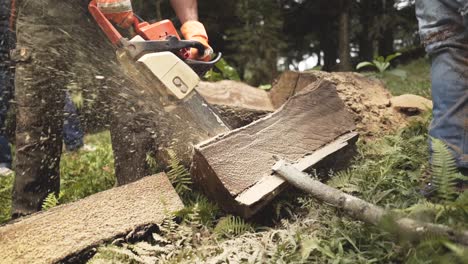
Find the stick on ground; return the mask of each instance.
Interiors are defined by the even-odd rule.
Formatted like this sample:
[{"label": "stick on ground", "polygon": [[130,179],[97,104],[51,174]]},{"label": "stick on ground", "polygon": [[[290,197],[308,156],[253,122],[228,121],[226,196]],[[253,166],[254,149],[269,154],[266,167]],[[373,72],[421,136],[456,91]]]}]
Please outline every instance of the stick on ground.
[{"label": "stick on ground", "polygon": [[[354,218],[364,222],[379,226],[386,216],[389,216],[389,212],[380,207],[348,194],[313,179],[306,174],[302,172],[292,165],[280,160],[272,168],[275,172],[296,188],[300,189],[310,194],[317,199],[333,206],[344,210],[349,215]],[[422,239],[428,236],[434,236],[443,237],[450,240],[464,245],[468,245],[468,231],[464,230],[455,230],[447,226],[423,222],[408,218],[400,218],[395,220],[394,224],[400,233],[406,234],[413,239]]]}]

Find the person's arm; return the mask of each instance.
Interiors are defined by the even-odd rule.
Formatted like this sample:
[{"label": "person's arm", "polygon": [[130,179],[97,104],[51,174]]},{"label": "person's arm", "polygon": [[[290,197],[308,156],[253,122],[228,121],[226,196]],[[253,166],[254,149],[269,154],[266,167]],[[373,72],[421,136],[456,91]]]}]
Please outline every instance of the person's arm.
[{"label": "person's arm", "polygon": [[191,40],[198,41],[204,45],[206,49],[204,54],[199,55],[197,49],[190,49],[191,54],[189,58],[194,59],[203,60],[207,61],[211,59],[211,55],[213,52],[213,50],[208,43],[208,37],[205,28],[202,23],[198,22],[198,13],[197,0],[171,0],[171,4],[174,10],[182,25],[181,30],[182,34],[186,40]]},{"label": "person's arm", "polygon": [[183,24],[188,21],[198,21],[198,13],[197,0],[171,0],[171,5],[180,21],[182,25]]}]

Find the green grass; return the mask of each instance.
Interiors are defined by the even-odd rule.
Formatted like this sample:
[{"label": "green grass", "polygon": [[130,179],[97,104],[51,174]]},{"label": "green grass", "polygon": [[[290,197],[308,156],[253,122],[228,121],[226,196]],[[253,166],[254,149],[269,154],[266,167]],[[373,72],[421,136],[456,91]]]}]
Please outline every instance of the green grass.
[{"label": "green grass", "polygon": [[[179,223],[168,220],[161,228],[159,236],[153,244],[154,250],[147,253],[162,263],[202,263],[215,260],[219,263],[255,262],[260,263],[468,263],[468,252],[466,248],[435,238],[416,243],[410,241],[402,234],[388,232],[351,219],[342,212],[303,194],[288,195],[273,206],[278,220],[273,227],[258,228],[258,224],[231,220],[226,221],[219,209],[204,197],[192,194],[185,210],[178,213]],[[466,192],[455,202],[426,201],[419,193],[419,178],[422,172],[428,168],[427,130],[429,116],[416,119],[405,129],[372,142],[360,142],[358,146],[359,152],[351,167],[345,172],[331,173],[330,185],[400,214],[409,215],[416,218],[466,229],[468,228],[468,196]],[[63,195],[59,202],[69,202],[112,187],[115,183],[112,152],[109,132],[86,136],[86,143],[96,146],[96,151],[90,152],[67,153],[63,155],[61,165]],[[425,58],[397,68],[407,72],[406,80],[386,73],[381,78],[393,95],[409,93],[430,97],[429,63]],[[94,260],[106,259],[110,262],[118,259],[125,263],[138,263],[138,245],[129,245],[126,253],[118,253],[119,250],[100,248]],[[11,188],[13,177],[1,177],[0,182],[0,223],[9,219]],[[221,228],[226,236],[216,234]],[[133,251],[136,257],[129,256]]]},{"label": "green grass", "polygon": [[388,72],[384,73],[381,79],[385,84],[387,88],[392,94],[396,96],[404,94],[413,94],[422,96],[430,99],[431,94],[430,89],[431,85],[430,78],[430,64],[429,60],[425,58],[421,58],[411,62],[408,64],[398,67],[398,69],[406,72],[407,77],[403,78],[393,75]]},{"label": "green grass", "polygon": [[[115,182],[114,169],[114,162],[109,132],[108,131],[91,135],[85,136],[85,143],[97,148],[93,151],[88,152],[80,150],[74,153],[63,153],[60,166],[61,176],[61,188],[62,196],[58,202],[63,203],[74,201],[100,191],[108,189],[114,186]],[[14,176],[0,177],[0,224],[10,220],[11,200],[11,195]]]},{"label": "green grass", "polygon": [[[123,245],[129,250],[125,254],[133,255],[135,259],[146,254],[156,258],[158,263],[366,263],[468,263],[468,252],[466,248],[438,238],[429,238],[421,242],[414,242],[404,234],[388,231],[392,228],[385,223],[378,227],[371,226],[348,217],[340,210],[331,207],[309,196],[296,192],[295,195],[284,195],[290,212],[284,212],[273,227],[259,227],[254,223],[235,221],[231,218],[207,217],[210,221],[200,221],[199,212],[202,207],[216,213],[216,209],[201,203],[178,215],[185,220],[178,224],[169,221],[169,228],[163,228],[152,245],[140,248],[138,244]],[[427,127],[429,122],[429,116],[413,120],[409,126],[393,134],[371,142],[359,142],[358,147],[359,152],[350,168],[346,172],[332,173],[327,184],[395,212],[396,215],[409,215],[415,218],[464,229],[468,229],[468,193],[463,194],[455,201],[448,203],[437,200],[429,201],[419,194],[421,172],[428,167]],[[105,258],[108,260],[118,258],[113,254],[123,254],[116,252]],[[97,254],[96,260],[104,258],[104,254]]]}]

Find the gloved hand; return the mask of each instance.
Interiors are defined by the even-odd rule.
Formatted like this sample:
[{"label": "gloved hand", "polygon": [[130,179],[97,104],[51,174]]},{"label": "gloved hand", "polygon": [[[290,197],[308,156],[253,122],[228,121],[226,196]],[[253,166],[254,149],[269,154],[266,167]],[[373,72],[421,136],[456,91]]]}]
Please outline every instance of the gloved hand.
[{"label": "gloved hand", "polygon": [[131,0],[96,0],[97,6],[100,10],[108,19],[122,28],[128,28],[132,25],[134,21],[134,17],[131,2]]},{"label": "gloved hand", "polygon": [[186,22],[182,25],[181,30],[182,34],[186,40],[190,40],[197,41],[201,43],[205,46],[205,54],[198,54],[198,50],[194,48],[191,49],[189,58],[197,60],[209,61],[211,58],[212,53],[213,55],[213,50],[208,43],[208,37],[205,28],[202,23],[192,20]]}]

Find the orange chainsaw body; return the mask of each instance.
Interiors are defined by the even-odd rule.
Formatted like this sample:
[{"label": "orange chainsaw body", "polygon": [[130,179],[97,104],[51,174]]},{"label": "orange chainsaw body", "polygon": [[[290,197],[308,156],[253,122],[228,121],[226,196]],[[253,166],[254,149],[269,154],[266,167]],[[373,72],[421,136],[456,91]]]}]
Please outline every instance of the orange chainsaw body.
[{"label": "orange chainsaw body", "polygon": [[180,38],[173,24],[170,20],[164,20],[151,24],[147,23],[149,22],[136,23],[135,28],[138,34],[146,40],[165,40],[169,36],[176,36],[179,40]]}]

